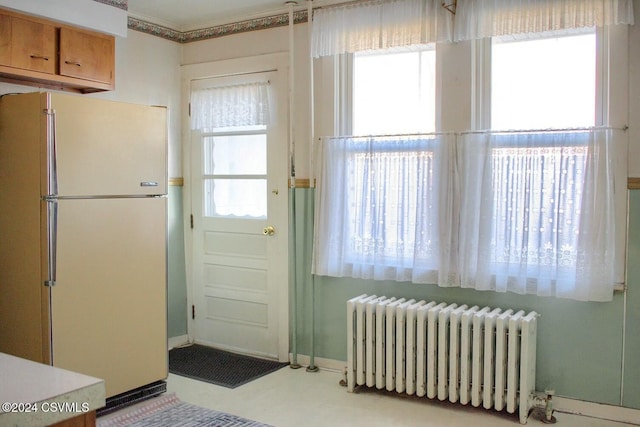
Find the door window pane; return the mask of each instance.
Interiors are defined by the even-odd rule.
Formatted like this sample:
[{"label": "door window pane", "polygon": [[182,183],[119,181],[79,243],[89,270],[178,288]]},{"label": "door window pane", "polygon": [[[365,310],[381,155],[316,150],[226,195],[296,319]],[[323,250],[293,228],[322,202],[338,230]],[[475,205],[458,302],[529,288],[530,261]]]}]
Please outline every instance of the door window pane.
[{"label": "door window pane", "polygon": [[204,138],[204,148],[205,158],[204,173],[207,175],[239,175],[256,174],[263,175],[267,173],[267,156],[266,154],[267,142],[266,134],[255,134],[251,135],[234,135],[212,136]]},{"label": "door window pane", "polygon": [[265,126],[246,128],[227,129],[206,135],[203,139],[204,216],[209,217],[260,218],[267,218],[267,138]]},{"label": "door window pane", "polygon": [[246,217],[262,219],[267,217],[267,179],[214,179],[205,179],[204,186],[204,215],[207,217]]}]

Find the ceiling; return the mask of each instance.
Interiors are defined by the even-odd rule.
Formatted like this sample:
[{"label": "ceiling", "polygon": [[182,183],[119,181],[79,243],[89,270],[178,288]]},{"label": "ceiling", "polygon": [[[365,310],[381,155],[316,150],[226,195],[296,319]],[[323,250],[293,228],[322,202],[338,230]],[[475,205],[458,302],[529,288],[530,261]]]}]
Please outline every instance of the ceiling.
[{"label": "ceiling", "polygon": [[[277,14],[286,13],[289,7],[285,4],[286,0],[152,0],[128,0],[128,13],[134,17],[179,31],[186,31],[242,21]],[[294,10],[307,9],[307,0],[298,0]],[[338,3],[334,0],[325,1],[314,0],[314,7],[318,4]]]}]

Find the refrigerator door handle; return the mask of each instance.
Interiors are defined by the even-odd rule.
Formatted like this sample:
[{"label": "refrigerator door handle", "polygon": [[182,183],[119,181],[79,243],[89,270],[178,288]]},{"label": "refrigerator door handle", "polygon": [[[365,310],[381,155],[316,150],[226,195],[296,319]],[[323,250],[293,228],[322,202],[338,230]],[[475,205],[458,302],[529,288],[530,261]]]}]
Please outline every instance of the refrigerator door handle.
[{"label": "refrigerator door handle", "polygon": [[47,116],[47,134],[48,152],[47,157],[49,174],[48,175],[48,195],[53,196],[58,194],[57,159],[57,144],[56,121],[56,113],[54,109],[45,109],[44,111]]},{"label": "refrigerator door handle", "polygon": [[57,228],[58,202],[54,199],[47,199],[47,211],[48,243],[48,279],[44,282],[44,286],[51,287],[56,284],[57,244]]}]

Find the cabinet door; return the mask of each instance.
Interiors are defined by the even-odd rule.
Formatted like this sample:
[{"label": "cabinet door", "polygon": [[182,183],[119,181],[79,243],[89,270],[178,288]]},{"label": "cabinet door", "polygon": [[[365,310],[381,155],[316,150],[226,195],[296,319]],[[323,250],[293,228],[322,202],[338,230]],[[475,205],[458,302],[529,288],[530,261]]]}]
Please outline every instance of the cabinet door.
[{"label": "cabinet door", "polygon": [[10,61],[11,51],[10,47],[11,37],[11,17],[4,15],[0,15],[0,65],[10,65]]},{"label": "cabinet door", "polygon": [[110,36],[65,28],[60,28],[60,74],[64,76],[96,81],[110,84],[113,80],[115,41],[114,37]]},{"label": "cabinet door", "polygon": [[56,30],[54,26],[42,23],[22,19],[15,17],[11,17],[11,66],[19,68],[51,74],[55,74],[55,58]]}]

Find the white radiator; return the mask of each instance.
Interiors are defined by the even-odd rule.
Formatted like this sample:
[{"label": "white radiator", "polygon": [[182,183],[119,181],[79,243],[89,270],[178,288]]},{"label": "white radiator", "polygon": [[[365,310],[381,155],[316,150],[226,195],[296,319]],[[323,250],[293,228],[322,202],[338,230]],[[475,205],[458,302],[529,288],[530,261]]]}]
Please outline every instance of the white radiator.
[{"label": "white radiator", "polygon": [[347,301],[347,388],[351,393],[358,384],[370,387],[453,402],[514,413],[518,411],[520,422],[525,424],[533,402],[535,387],[536,328],[537,313],[505,309],[440,303],[362,295]]}]

